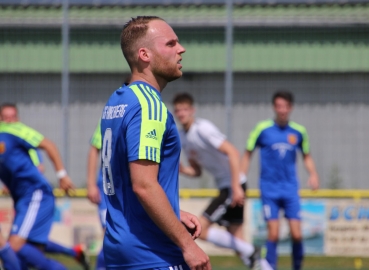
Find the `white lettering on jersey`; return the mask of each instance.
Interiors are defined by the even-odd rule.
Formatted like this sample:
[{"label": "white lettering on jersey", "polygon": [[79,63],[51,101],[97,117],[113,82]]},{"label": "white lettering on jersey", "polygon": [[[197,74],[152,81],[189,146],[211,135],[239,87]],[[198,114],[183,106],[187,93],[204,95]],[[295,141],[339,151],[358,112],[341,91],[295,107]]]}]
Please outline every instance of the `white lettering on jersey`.
[{"label": "white lettering on jersey", "polygon": [[120,104],[122,105],[112,106],[105,106],[104,111],[103,109],[102,119],[110,119],[119,118],[123,117],[123,116],[125,112],[125,108],[129,105],[125,104]]},{"label": "white lettering on jersey", "polygon": [[288,150],[291,151],[293,150],[293,148],[290,144],[284,143],[276,143],[272,145],[272,149],[274,150],[278,150],[280,159],[283,159],[285,157],[286,153]]}]

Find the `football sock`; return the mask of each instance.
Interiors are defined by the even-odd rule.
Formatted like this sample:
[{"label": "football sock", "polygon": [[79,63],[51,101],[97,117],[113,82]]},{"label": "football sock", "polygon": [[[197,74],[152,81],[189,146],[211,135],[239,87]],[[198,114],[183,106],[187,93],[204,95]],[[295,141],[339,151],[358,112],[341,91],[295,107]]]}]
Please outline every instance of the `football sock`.
[{"label": "football sock", "polygon": [[272,268],[272,269],[276,270],[277,268],[277,242],[273,242],[268,240],[266,244],[267,251],[266,255],[266,259],[269,264]]},{"label": "football sock", "polygon": [[266,260],[267,259],[261,259],[260,261],[260,265],[262,270],[273,270],[269,264]]},{"label": "football sock", "polygon": [[21,260],[25,262],[30,266],[35,268],[39,270],[51,270],[49,269],[58,270],[66,270],[68,269],[61,264],[60,263],[50,259],[46,258],[42,252],[35,247],[30,244],[25,244],[17,253],[17,254]]},{"label": "football sock", "polygon": [[46,244],[45,247],[45,252],[48,253],[55,253],[67,255],[72,257],[76,257],[76,253],[72,248],[68,248],[58,244],[49,240]]},{"label": "football sock", "polygon": [[15,252],[13,250],[10,246],[9,243],[5,243],[7,244],[2,248],[0,250],[0,257],[4,266],[5,270],[21,270],[21,267]]},{"label": "football sock", "polygon": [[106,269],[103,250],[102,248],[98,255],[96,261],[96,270],[104,270]]},{"label": "football sock", "polygon": [[246,256],[248,257],[252,255],[255,249],[254,246],[240,239],[233,236],[233,235],[226,231],[216,228],[211,228],[208,230],[207,241],[208,241],[218,246],[231,249],[235,251],[240,253],[241,255]]},{"label": "football sock", "polygon": [[302,269],[303,255],[303,246],[302,241],[298,241],[294,242],[293,240],[292,245],[292,252],[293,266],[293,270],[298,270]]}]

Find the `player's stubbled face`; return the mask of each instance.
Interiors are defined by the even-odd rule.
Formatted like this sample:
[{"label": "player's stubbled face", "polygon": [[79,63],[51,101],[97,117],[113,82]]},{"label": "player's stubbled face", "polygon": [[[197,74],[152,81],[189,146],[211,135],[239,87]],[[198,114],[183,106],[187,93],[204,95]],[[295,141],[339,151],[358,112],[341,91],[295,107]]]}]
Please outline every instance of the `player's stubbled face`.
[{"label": "player's stubbled face", "polygon": [[4,107],[1,112],[0,118],[2,122],[3,121],[7,123],[16,122],[18,121],[17,110],[15,108],[11,107]]},{"label": "player's stubbled face", "polygon": [[274,109],[276,116],[276,120],[279,122],[288,122],[290,113],[291,113],[292,109],[292,107],[290,103],[284,99],[282,98],[276,98],[274,102]]},{"label": "player's stubbled face", "polygon": [[181,55],[185,52],[185,48],[179,43],[178,38],[171,27],[165,22],[160,20],[153,20],[149,24],[148,34],[152,44],[152,52],[153,52],[151,64],[153,73],[157,76],[161,77],[168,82],[172,81],[182,76],[181,65],[182,56]]},{"label": "player's stubbled face", "polygon": [[192,120],[194,115],[194,107],[187,103],[179,103],[174,106],[174,113],[181,125],[185,125],[189,124]]}]

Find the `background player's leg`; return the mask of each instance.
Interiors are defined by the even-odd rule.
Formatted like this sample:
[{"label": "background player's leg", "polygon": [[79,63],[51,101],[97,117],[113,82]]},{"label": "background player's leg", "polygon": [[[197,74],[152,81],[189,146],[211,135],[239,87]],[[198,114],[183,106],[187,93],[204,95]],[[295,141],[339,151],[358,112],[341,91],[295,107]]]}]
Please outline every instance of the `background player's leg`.
[{"label": "background player's leg", "polygon": [[243,229],[242,224],[231,224],[231,225],[227,227],[227,231],[233,236],[235,240],[233,241],[238,242],[239,239],[243,252],[238,250],[234,249],[238,255],[244,263],[246,265],[253,267],[256,262],[260,260],[260,249],[257,249],[252,245],[244,241]]},{"label": "background player's leg", "polygon": [[46,258],[42,252],[37,248],[31,244],[27,244],[25,239],[22,238],[17,235],[11,235],[9,239],[9,243],[11,247],[16,253],[19,259],[20,259],[29,266],[33,267],[40,270],[51,270],[49,269],[58,270],[68,270],[64,266],[57,262],[53,260]]},{"label": "background player's leg", "polygon": [[279,231],[279,220],[275,219],[271,220],[267,220],[268,231],[268,239],[266,245],[267,250],[266,259],[271,267],[275,270],[276,268],[277,270],[277,263],[278,259],[277,254],[277,247]]},{"label": "background player's leg", "polygon": [[293,262],[292,269],[294,270],[298,270],[302,269],[303,255],[303,247],[301,229],[301,221],[299,220],[291,219],[290,218],[289,223],[292,239],[292,256]]},{"label": "background player's leg", "polygon": [[45,246],[45,252],[47,253],[51,253],[62,254],[73,257],[76,257],[77,253],[73,250],[75,249],[65,247],[52,241],[48,240]]},{"label": "background player's leg", "polygon": [[[222,247],[231,249],[243,255],[248,257],[252,255],[254,251],[254,247],[253,246],[234,236],[229,232],[215,227],[211,227],[206,230],[206,235],[202,236],[199,238],[203,237],[203,239],[216,245]],[[201,217],[200,219],[200,223],[203,224],[205,219],[208,225],[210,222],[205,217]]]},{"label": "background player's leg", "polygon": [[6,243],[0,247],[0,257],[1,259],[5,270],[21,270],[20,264],[16,255],[16,254],[11,248],[9,244],[10,243]]},{"label": "background player's leg", "polygon": [[2,260],[4,268],[7,269],[21,270],[20,265],[18,259],[15,253],[11,248],[10,245],[3,236],[1,232],[1,227],[0,230],[0,259]]},{"label": "background player's leg", "polygon": [[84,269],[89,269],[89,264],[87,256],[85,254],[84,250],[83,245],[76,245],[76,246],[72,248],[66,247],[52,241],[48,240],[45,246],[44,250],[46,253],[57,254],[63,254],[72,257],[79,263],[83,266]]},{"label": "background player's leg", "polygon": [[295,196],[293,192],[292,194],[284,198],[285,217],[288,219],[289,223],[290,230],[292,238],[292,270],[300,270],[302,266],[303,256],[303,246],[302,242],[301,223],[300,211],[301,207],[300,206],[300,200],[296,190]]}]

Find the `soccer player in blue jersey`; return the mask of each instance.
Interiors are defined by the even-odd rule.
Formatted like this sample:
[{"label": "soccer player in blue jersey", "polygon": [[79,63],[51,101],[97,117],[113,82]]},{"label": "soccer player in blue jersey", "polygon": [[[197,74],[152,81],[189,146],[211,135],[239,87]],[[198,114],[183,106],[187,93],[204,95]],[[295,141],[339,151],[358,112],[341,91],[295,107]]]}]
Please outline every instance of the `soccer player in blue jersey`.
[{"label": "soccer player in blue jersey", "polygon": [[[88,259],[84,251],[83,245],[79,244],[72,248],[66,247],[52,241],[48,240],[44,246],[44,250],[46,253],[59,254],[63,254],[69,256],[73,258],[82,265],[84,270],[88,270],[89,266]],[[18,110],[16,104],[10,103],[5,103],[0,106],[0,121],[8,123],[12,123],[19,122]],[[40,149],[35,149],[31,148],[33,149],[29,149],[28,153],[33,163],[38,169],[43,174],[45,169],[44,167],[41,152],[40,154]],[[6,193],[8,193],[8,188],[7,190],[6,185],[3,190]]]},{"label": "soccer player in blue jersey", "polygon": [[172,115],[161,100],[161,93],[167,83],[181,77],[181,55],[185,52],[172,28],[161,18],[150,16],[139,16],[126,23],[121,34],[121,48],[131,70],[131,80],[128,86],[122,86],[112,94],[103,110],[101,122],[101,133],[103,137],[102,149],[103,185],[107,207],[107,224],[104,242],[104,252],[107,269],[159,269],[164,270],[211,269],[208,256],[200,249],[194,240],[201,232],[201,225],[195,216],[179,210],[179,193],[178,180],[180,152],[181,148],[177,129]]},{"label": "soccer player in blue jersey", "polygon": [[292,240],[292,254],[293,262],[292,269],[297,270],[302,269],[303,253],[301,226],[299,188],[299,183],[296,168],[297,151],[301,151],[305,167],[310,175],[308,182],[309,186],[314,190],[318,189],[319,185],[319,179],[316,171],[314,162],[310,154],[310,150],[308,136],[305,127],[289,120],[289,117],[293,107],[293,96],[290,92],[284,91],[277,91],[272,98],[273,107],[275,114],[275,119],[262,121],[251,131],[241,163],[242,172],[248,173],[251,156],[256,147],[260,148],[261,171],[260,178],[260,184],[261,198],[263,206],[264,217],[267,223],[268,230],[268,234],[266,246],[267,250],[266,259],[273,268],[277,270],[277,247],[279,227],[279,210],[283,208],[285,217],[288,219]]},{"label": "soccer player in blue jersey", "polygon": [[29,150],[39,148],[44,149],[53,163],[59,179],[60,188],[68,190],[74,187],[65,170],[56,146],[49,140],[41,135],[41,134],[19,122],[13,123],[0,122],[0,179],[8,188],[13,199],[16,213],[9,239],[9,243],[12,249],[19,256],[22,267],[31,266],[37,269],[67,269],[56,261],[46,258],[43,254],[37,247],[42,247],[46,244],[53,219],[54,203],[54,198],[51,187],[43,176],[34,165],[29,155]]},{"label": "soccer player in blue jersey", "polygon": [[[101,150],[102,139],[101,134],[100,121],[96,128],[90,141],[90,148],[88,156],[87,184],[87,196],[89,200],[93,203],[98,205],[99,216],[102,227],[105,233],[106,223],[106,215],[107,209],[105,200],[103,192],[102,170],[99,170],[97,181],[96,180],[97,162],[98,164],[100,150]],[[106,268],[104,258],[103,249],[102,248],[97,257],[96,262],[96,270],[103,270]]]}]

